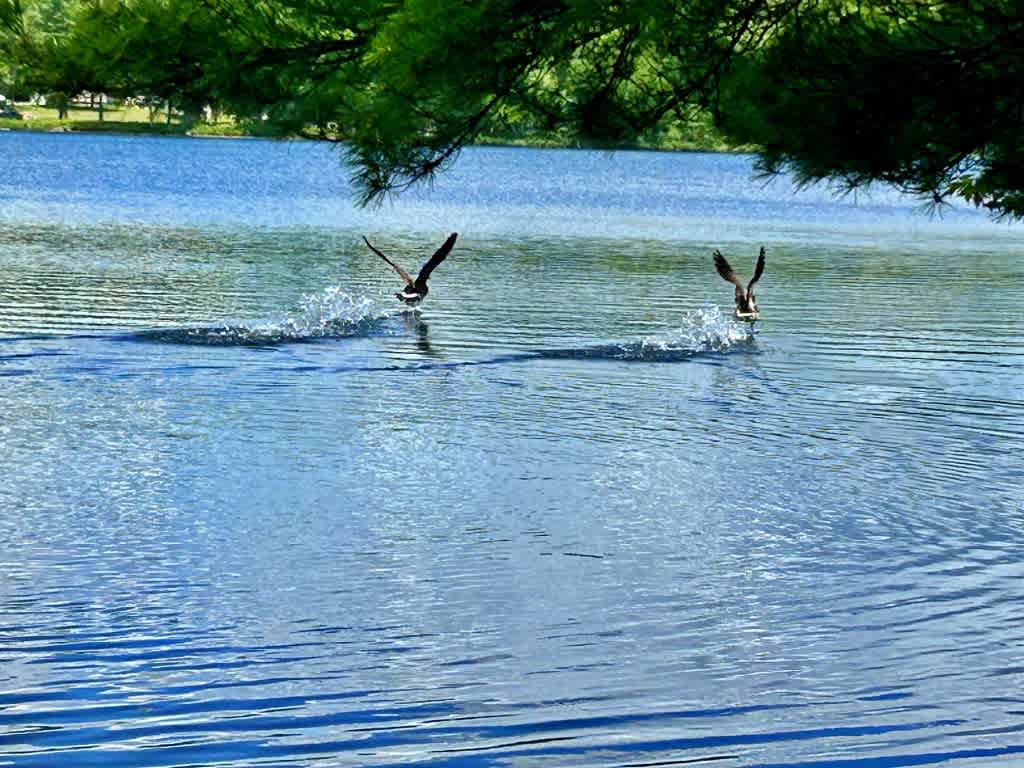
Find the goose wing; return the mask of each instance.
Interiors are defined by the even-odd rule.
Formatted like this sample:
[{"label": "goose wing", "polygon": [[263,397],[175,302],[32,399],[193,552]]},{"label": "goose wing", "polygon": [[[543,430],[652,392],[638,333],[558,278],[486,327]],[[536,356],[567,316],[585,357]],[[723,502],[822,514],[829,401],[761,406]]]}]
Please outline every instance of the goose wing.
[{"label": "goose wing", "polygon": [[716,249],[713,254],[715,267],[721,277],[727,281],[733,284],[742,291],[743,287],[730,264],[722,254]]},{"label": "goose wing", "polygon": [[748,284],[746,290],[748,295],[756,282],[760,279],[765,267],[765,248],[761,246],[760,251],[755,267],[754,273],[752,278]]},{"label": "goose wing", "polygon": [[421,290],[432,272],[448,255],[453,247],[458,235],[459,234],[453,232],[422,267],[416,279],[415,284],[417,288]]},{"label": "goose wing", "polygon": [[371,244],[365,236],[363,236],[364,241],[370,249],[393,268],[406,282],[406,284],[410,285],[414,282],[411,276],[395,263],[393,262],[379,250]]}]

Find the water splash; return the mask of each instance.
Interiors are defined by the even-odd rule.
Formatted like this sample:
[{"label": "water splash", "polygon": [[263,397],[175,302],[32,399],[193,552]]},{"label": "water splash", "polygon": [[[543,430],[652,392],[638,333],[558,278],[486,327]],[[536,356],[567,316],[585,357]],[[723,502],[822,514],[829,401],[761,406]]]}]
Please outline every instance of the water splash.
[{"label": "water splash", "polygon": [[643,340],[642,344],[658,349],[666,350],[675,349],[695,352],[708,351],[722,351],[735,345],[752,341],[755,335],[754,324],[735,320],[730,314],[723,314],[716,304],[706,303],[702,308],[682,313],[682,326],[674,333],[669,336],[650,337]]},{"label": "water splash", "polygon": [[337,338],[369,334],[390,314],[381,309],[372,298],[364,296],[355,296],[338,287],[330,287],[319,292],[301,296],[299,310],[278,320],[265,323],[150,330],[131,335],[136,339],[169,343],[222,346],[261,346],[328,338]]},{"label": "water splash", "polygon": [[683,313],[683,326],[673,332],[631,341],[616,342],[580,348],[540,350],[534,353],[537,357],[551,359],[583,359],[620,360],[644,362],[672,362],[684,360],[707,352],[722,352],[753,340],[755,332],[752,325],[736,321],[729,316],[723,315],[717,306],[708,303],[703,308]]},{"label": "water splash", "polygon": [[615,345],[619,352],[613,356],[619,359],[649,361],[672,361],[707,352],[721,352],[753,340],[755,331],[752,324],[736,321],[731,316],[722,314],[718,306],[710,303],[699,309],[683,312],[682,325],[675,331]]},{"label": "water splash", "polygon": [[297,315],[288,317],[280,324],[280,331],[285,338],[313,338],[353,334],[382,319],[388,314],[379,308],[374,300],[366,296],[354,296],[347,293],[339,287],[330,287],[316,294],[303,295],[300,300],[300,311]]}]

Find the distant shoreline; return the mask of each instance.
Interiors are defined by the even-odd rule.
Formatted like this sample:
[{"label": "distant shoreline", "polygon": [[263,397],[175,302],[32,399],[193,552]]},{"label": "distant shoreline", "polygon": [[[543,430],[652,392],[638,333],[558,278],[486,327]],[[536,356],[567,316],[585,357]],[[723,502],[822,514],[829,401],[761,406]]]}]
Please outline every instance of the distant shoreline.
[{"label": "distant shoreline", "polygon": [[257,136],[245,133],[234,125],[230,127],[218,125],[210,126],[205,131],[201,125],[188,126],[181,124],[170,124],[112,120],[106,121],[86,120],[20,119],[0,118],[0,130],[33,133],[95,133],[119,135],[180,136],[212,138],[256,138]]},{"label": "distant shoreline", "polygon": [[[318,139],[301,136],[249,131],[235,123],[198,123],[190,124],[111,119],[106,121],[94,120],[43,118],[30,118],[23,119],[0,118],[0,131],[10,131],[40,133],[93,133],[115,135],[163,136],[212,139],[259,139],[315,141]],[[542,134],[522,135],[492,135],[479,136],[472,146],[516,147],[546,149],[634,150],[645,151],[740,153],[755,151],[755,147],[730,145],[716,137],[690,137],[676,136],[666,140],[617,143],[581,141],[562,136]]]}]

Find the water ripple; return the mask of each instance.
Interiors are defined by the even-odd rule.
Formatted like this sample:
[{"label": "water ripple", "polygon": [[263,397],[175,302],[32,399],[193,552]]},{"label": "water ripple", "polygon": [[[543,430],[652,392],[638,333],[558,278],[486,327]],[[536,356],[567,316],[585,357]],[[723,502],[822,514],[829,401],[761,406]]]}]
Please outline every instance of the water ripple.
[{"label": "water ripple", "polygon": [[[806,191],[795,200],[747,183],[748,157],[472,151],[452,185],[371,213],[350,209],[334,158],[315,145],[0,135],[21,159],[0,180],[0,549],[0,764],[14,766],[568,765],[887,766],[1020,763],[1024,725],[1021,537],[1024,533],[1024,335],[1019,232],[966,214],[935,224],[911,218],[901,199],[881,192],[865,210]],[[364,231],[402,255],[423,254],[454,229],[461,237],[416,313],[394,303],[395,275],[361,244]],[[742,263],[768,247],[756,326],[729,317],[732,291],[710,264],[714,247]]]}]

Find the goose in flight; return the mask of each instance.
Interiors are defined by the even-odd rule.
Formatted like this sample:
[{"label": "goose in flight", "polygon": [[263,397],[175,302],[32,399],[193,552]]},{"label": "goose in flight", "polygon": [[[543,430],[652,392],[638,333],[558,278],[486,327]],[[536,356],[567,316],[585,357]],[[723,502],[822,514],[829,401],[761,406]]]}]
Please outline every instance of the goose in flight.
[{"label": "goose in flight", "polygon": [[737,318],[745,320],[756,320],[759,314],[753,291],[753,287],[762,275],[765,265],[765,250],[762,246],[756,262],[753,276],[745,288],[741,283],[730,264],[717,249],[713,252],[715,266],[720,276],[735,286],[735,314]]},{"label": "goose in flight", "polygon": [[395,293],[396,298],[410,306],[417,306],[428,293],[427,280],[432,272],[449,254],[457,238],[457,233],[452,233],[430,258],[421,268],[416,278],[412,278],[409,274],[370,243],[365,236],[363,238],[369,248],[393,268],[406,283],[402,292]]}]

